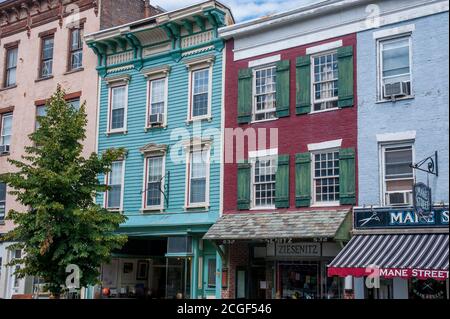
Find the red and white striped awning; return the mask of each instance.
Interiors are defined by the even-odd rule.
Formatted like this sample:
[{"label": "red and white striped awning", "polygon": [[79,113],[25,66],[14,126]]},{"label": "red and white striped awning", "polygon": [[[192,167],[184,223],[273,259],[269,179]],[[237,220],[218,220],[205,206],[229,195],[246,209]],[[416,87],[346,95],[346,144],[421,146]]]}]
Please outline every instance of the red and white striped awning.
[{"label": "red and white striped awning", "polygon": [[417,278],[422,280],[426,279],[447,280],[449,271],[449,234],[393,234],[391,235],[358,235],[354,237],[329,266],[328,271],[328,276],[336,276],[345,277],[349,276],[360,277],[378,274],[380,277],[389,278]]}]

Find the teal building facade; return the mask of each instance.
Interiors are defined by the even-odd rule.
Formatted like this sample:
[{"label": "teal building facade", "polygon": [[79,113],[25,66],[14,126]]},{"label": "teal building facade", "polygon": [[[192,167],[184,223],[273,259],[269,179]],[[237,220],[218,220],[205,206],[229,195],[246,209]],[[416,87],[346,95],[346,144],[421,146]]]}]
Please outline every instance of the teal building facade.
[{"label": "teal building facade", "polygon": [[220,248],[202,238],[219,217],[221,208],[221,164],[222,136],[224,41],[218,37],[218,28],[234,23],[230,10],[216,1],[210,1],[171,12],[167,12],[139,21],[86,36],[86,43],[98,56],[98,72],[101,78],[99,90],[98,123],[98,154],[112,148],[126,148],[126,156],[113,163],[110,174],[98,177],[110,187],[106,193],[97,195],[98,203],[127,217],[127,221],[118,230],[128,235],[129,241],[121,251],[115,252],[111,264],[102,266],[101,290],[106,288],[110,297],[146,296],[152,298],[221,298],[222,261],[220,255]]}]

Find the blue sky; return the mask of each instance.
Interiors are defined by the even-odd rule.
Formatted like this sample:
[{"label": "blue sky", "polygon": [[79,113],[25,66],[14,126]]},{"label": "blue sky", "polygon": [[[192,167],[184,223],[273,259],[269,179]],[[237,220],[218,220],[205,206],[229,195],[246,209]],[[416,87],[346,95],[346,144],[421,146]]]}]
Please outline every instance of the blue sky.
[{"label": "blue sky", "polygon": [[[321,2],[321,0],[218,0],[231,8],[236,21],[239,22],[263,16],[284,11],[313,3]],[[197,3],[202,2],[201,0],[151,0],[152,4],[160,6],[169,11]]]}]

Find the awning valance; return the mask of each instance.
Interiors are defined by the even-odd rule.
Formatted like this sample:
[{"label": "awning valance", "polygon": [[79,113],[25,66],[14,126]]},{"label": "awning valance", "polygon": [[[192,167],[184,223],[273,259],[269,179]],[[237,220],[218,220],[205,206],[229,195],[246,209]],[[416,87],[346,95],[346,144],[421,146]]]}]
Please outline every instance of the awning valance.
[{"label": "awning valance", "polygon": [[260,213],[228,214],[224,215],[212,226],[204,237],[204,239],[211,240],[258,240],[290,238],[295,239],[332,238],[337,239],[346,240],[351,228],[351,211],[334,210],[332,211],[307,211],[279,213],[281,212]]},{"label": "awning valance", "polygon": [[449,264],[449,234],[391,234],[389,235],[359,235],[354,237],[329,266],[328,271],[328,276],[336,276],[345,277],[349,276],[360,277],[377,274],[381,277],[388,278],[411,278],[444,280],[448,278]]}]

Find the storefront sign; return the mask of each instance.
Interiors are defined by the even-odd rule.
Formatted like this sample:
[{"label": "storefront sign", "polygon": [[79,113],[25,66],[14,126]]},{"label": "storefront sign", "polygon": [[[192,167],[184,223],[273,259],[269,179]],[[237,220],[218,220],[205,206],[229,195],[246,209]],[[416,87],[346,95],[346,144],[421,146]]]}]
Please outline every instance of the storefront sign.
[{"label": "storefront sign", "polygon": [[321,247],[320,243],[291,243],[289,244],[276,244],[275,249],[275,256],[278,257],[321,257]]},{"label": "storefront sign", "polygon": [[372,208],[354,209],[354,228],[359,230],[370,229],[403,228],[449,228],[449,207],[434,207],[429,214],[425,214],[419,213],[412,208]]},{"label": "storefront sign", "polygon": [[432,209],[431,194],[431,188],[426,185],[422,183],[418,183],[414,185],[413,189],[413,193],[414,209],[420,214],[425,214],[430,213]]}]

